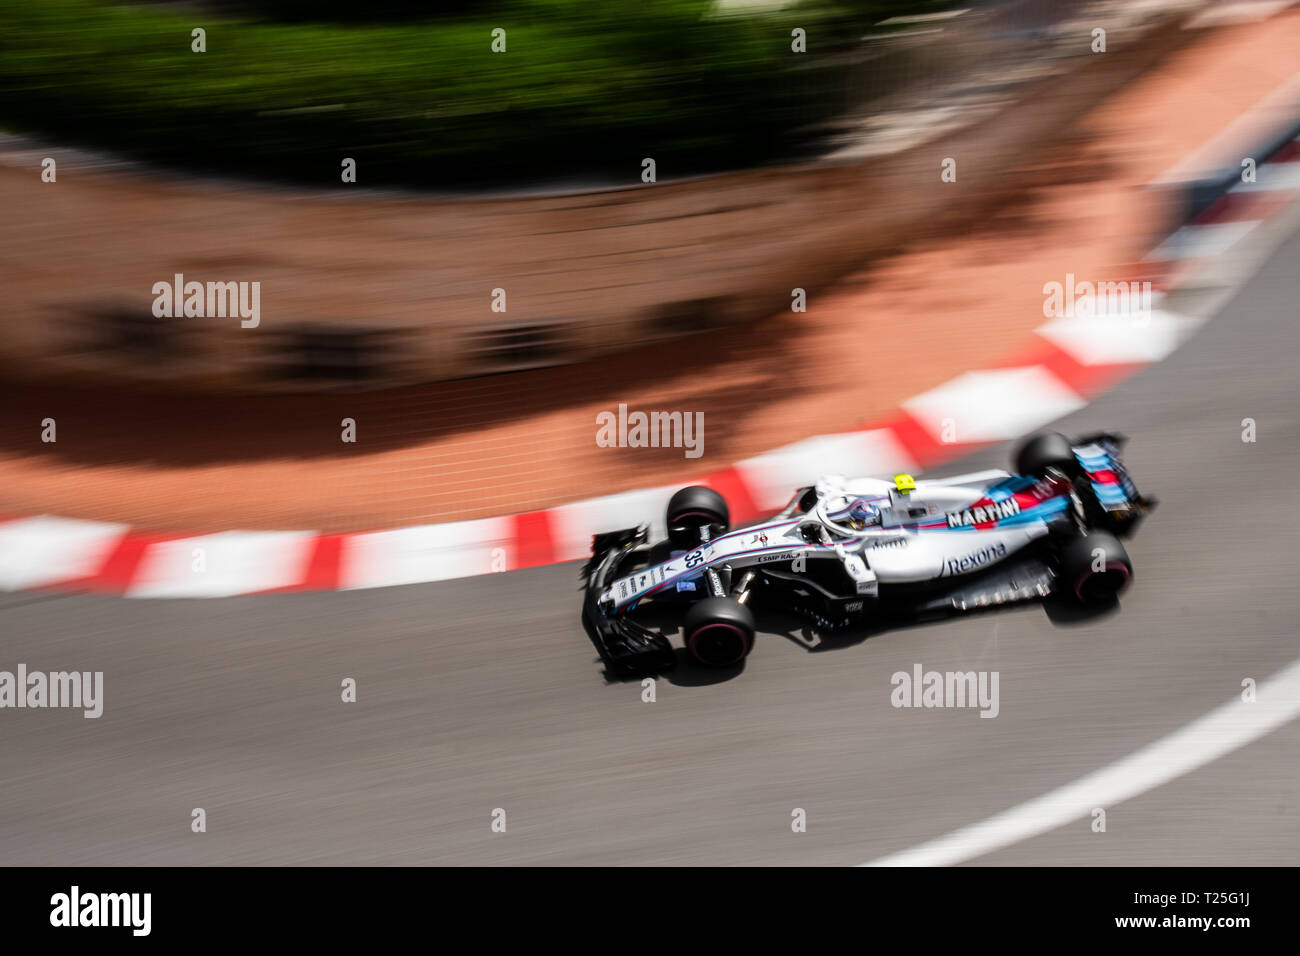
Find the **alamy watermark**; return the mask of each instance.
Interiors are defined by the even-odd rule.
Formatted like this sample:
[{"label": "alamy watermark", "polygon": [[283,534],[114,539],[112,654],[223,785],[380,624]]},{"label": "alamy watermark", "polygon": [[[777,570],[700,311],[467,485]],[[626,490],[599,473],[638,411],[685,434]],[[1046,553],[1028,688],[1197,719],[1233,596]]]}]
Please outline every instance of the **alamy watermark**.
[{"label": "alamy watermark", "polygon": [[1152,311],[1152,287],[1150,281],[1099,281],[1077,280],[1073,273],[1066,273],[1065,282],[1050,281],[1044,284],[1042,291],[1044,296],[1043,315],[1047,318],[1086,318],[1105,315],[1117,315],[1150,316]]},{"label": "alamy watermark", "polygon": [[957,672],[924,671],[921,663],[915,663],[911,673],[898,671],[891,676],[891,705],[896,708],[922,707],[927,708],[980,708],[980,718],[995,718],[1000,711],[999,694],[1000,672],[975,671]]},{"label": "alamy watermark", "polygon": [[18,663],[16,672],[0,671],[0,709],[9,708],[61,708],[82,709],[86,719],[99,718],[103,712],[103,672],[55,671],[29,671],[26,664]]},{"label": "alamy watermark", "polygon": [[155,296],[152,310],[155,317],[241,317],[241,328],[256,328],[260,323],[260,281],[216,282],[185,281],[182,273],[176,273],[171,282],[161,281],[154,284],[150,290]]},{"label": "alamy watermark", "polygon": [[57,893],[51,896],[50,926],[58,928],[97,927],[130,927],[135,937],[149,936],[151,929],[151,892],[103,893],[82,892],[79,886],[73,885],[68,893]]},{"label": "alamy watermark", "polygon": [[662,447],[684,448],[684,457],[695,460],[703,454],[704,412],[628,411],[626,404],[619,404],[617,413],[605,410],[596,415],[597,432],[596,443],[599,447],[657,448]]}]

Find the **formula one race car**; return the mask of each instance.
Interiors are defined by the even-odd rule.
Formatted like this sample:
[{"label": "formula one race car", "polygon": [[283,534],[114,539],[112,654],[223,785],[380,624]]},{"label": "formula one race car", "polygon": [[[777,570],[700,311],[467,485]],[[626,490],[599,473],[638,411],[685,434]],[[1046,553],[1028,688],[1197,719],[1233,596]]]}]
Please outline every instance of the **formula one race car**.
[{"label": "formula one race car", "polygon": [[715,490],[695,485],[675,493],[666,509],[668,540],[650,545],[646,526],[595,535],[587,568],[583,618],[608,667],[620,675],[653,672],[671,666],[677,658],[667,637],[635,619],[642,610],[662,601],[689,601],[682,626],[686,649],[699,663],[717,667],[736,665],[751,651],[755,635],[754,606],[796,611],[825,632],[890,618],[911,619],[1056,595],[1084,605],[1109,606],[1130,582],[1133,566],[1119,539],[1129,537],[1156,502],[1139,494],[1118,455],[1124,437],[1101,433],[1071,441],[1055,432],[1031,438],[1015,455],[1017,474],[994,470],[932,480],[825,477],[795,493],[787,507],[770,519],[732,531],[726,502]]}]

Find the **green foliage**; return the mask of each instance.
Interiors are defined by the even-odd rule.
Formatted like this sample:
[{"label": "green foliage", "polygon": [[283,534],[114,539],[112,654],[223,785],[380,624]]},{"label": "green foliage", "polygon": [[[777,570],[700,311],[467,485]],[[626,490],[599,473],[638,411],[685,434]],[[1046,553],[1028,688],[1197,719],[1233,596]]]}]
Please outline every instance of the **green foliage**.
[{"label": "green foliage", "polygon": [[[120,6],[86,0],[0,0],[0,122],[74,145],[102,146],[136,157],[191,168],[267,176],[310,185],[337,183],[341,157],[354,157],[364,186],[421,185],[443,188],[594,176],[635,182],[643,156],[655,157],[660,175],[747,166],[800,149],[808,127],[828,114],[833,71],[790,52],[788,17],[711,17],[707,0],[511,0],[430,8],[438,15],[413,22],[351,24],[230,19],[224,10],[190,6]],[[491,54],[491,29],[507,30],[508,52]],[[191,52],[191,29],[205,28],[207,53]]]}]

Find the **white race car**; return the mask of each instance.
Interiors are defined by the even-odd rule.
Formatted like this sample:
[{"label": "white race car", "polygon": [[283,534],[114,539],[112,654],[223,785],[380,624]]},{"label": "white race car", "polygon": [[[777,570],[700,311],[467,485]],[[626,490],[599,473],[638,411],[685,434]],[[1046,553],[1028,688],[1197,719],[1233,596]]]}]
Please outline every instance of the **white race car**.
[{"label": "white race car", "polygon": [[785,510],[765,521],[732,530],[726,501],[713,489],[693,485],[674,494],[667,507],[668,541],[650,544],[646,526],[596,535],[587,568],[583,620],[607,664],[616,674],[645,673],[671,666],[677,658],[667,637],[637,620],[638,612],[656,602],[689,601],[682,628],[686,650],[700,663],[717,667],[738,665],[751,651],[756,631],[752,608],[761,605],[799,612],[827,631],[888,616],[909,618],[1059,595],[1086,605],[1112,604],[1132,578],[1132,564],[1119,538],[1130,536],[1156,502],[1139,494],[1118,455],[1123,437],[1101,433],[1071,441],[1054,432],[1033,437],[1016,455],[1017,474],[996,469],[934,480],[826,477],[797,491]]}]

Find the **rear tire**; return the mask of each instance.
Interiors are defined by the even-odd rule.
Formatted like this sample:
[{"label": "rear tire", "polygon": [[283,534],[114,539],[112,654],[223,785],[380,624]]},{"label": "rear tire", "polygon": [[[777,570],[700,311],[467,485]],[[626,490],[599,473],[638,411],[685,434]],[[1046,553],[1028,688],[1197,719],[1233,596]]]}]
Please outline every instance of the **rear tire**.
[{"label": "rear tire", "polygon": [[1062,591],[1080,604],[1086,606],[1106,606],[1112,604],[1131,582],[1133,575],[1132,563],[1125,549],[1119,540],[1108,532],[1093,530],[1089,534],[1069,540],[1060,551]]},{"label": "rear tire", "polygon": [[696,661],[710,667],[726,667],[738,664],[748,655],[753,645],[755,629],[752,613],[748,607],[729,597],[708,597],[694,604],[687,613],[683,629],[687,649]]},{"label": "rear tire", "polygon": [[1078,476],[1082,469],[1074,454],[1070,441],[1063,435],[1054,431],[1035,436],[1022,445],[1015,455],[1015,467],[1018,474],[1032,476],[1042,476],[1048,468],[1055,468],[1071,478]]},{"label": "rear tire", "polygon": [[669,501],[666,511],[666,517],[669,539],[677,548],[689,550],[700,545],[699,527],[707,525],[712,526],[721,534],[730,529],[729,509],[725,500],[716,490],[702,486],[690,486],[677,491]]}]

